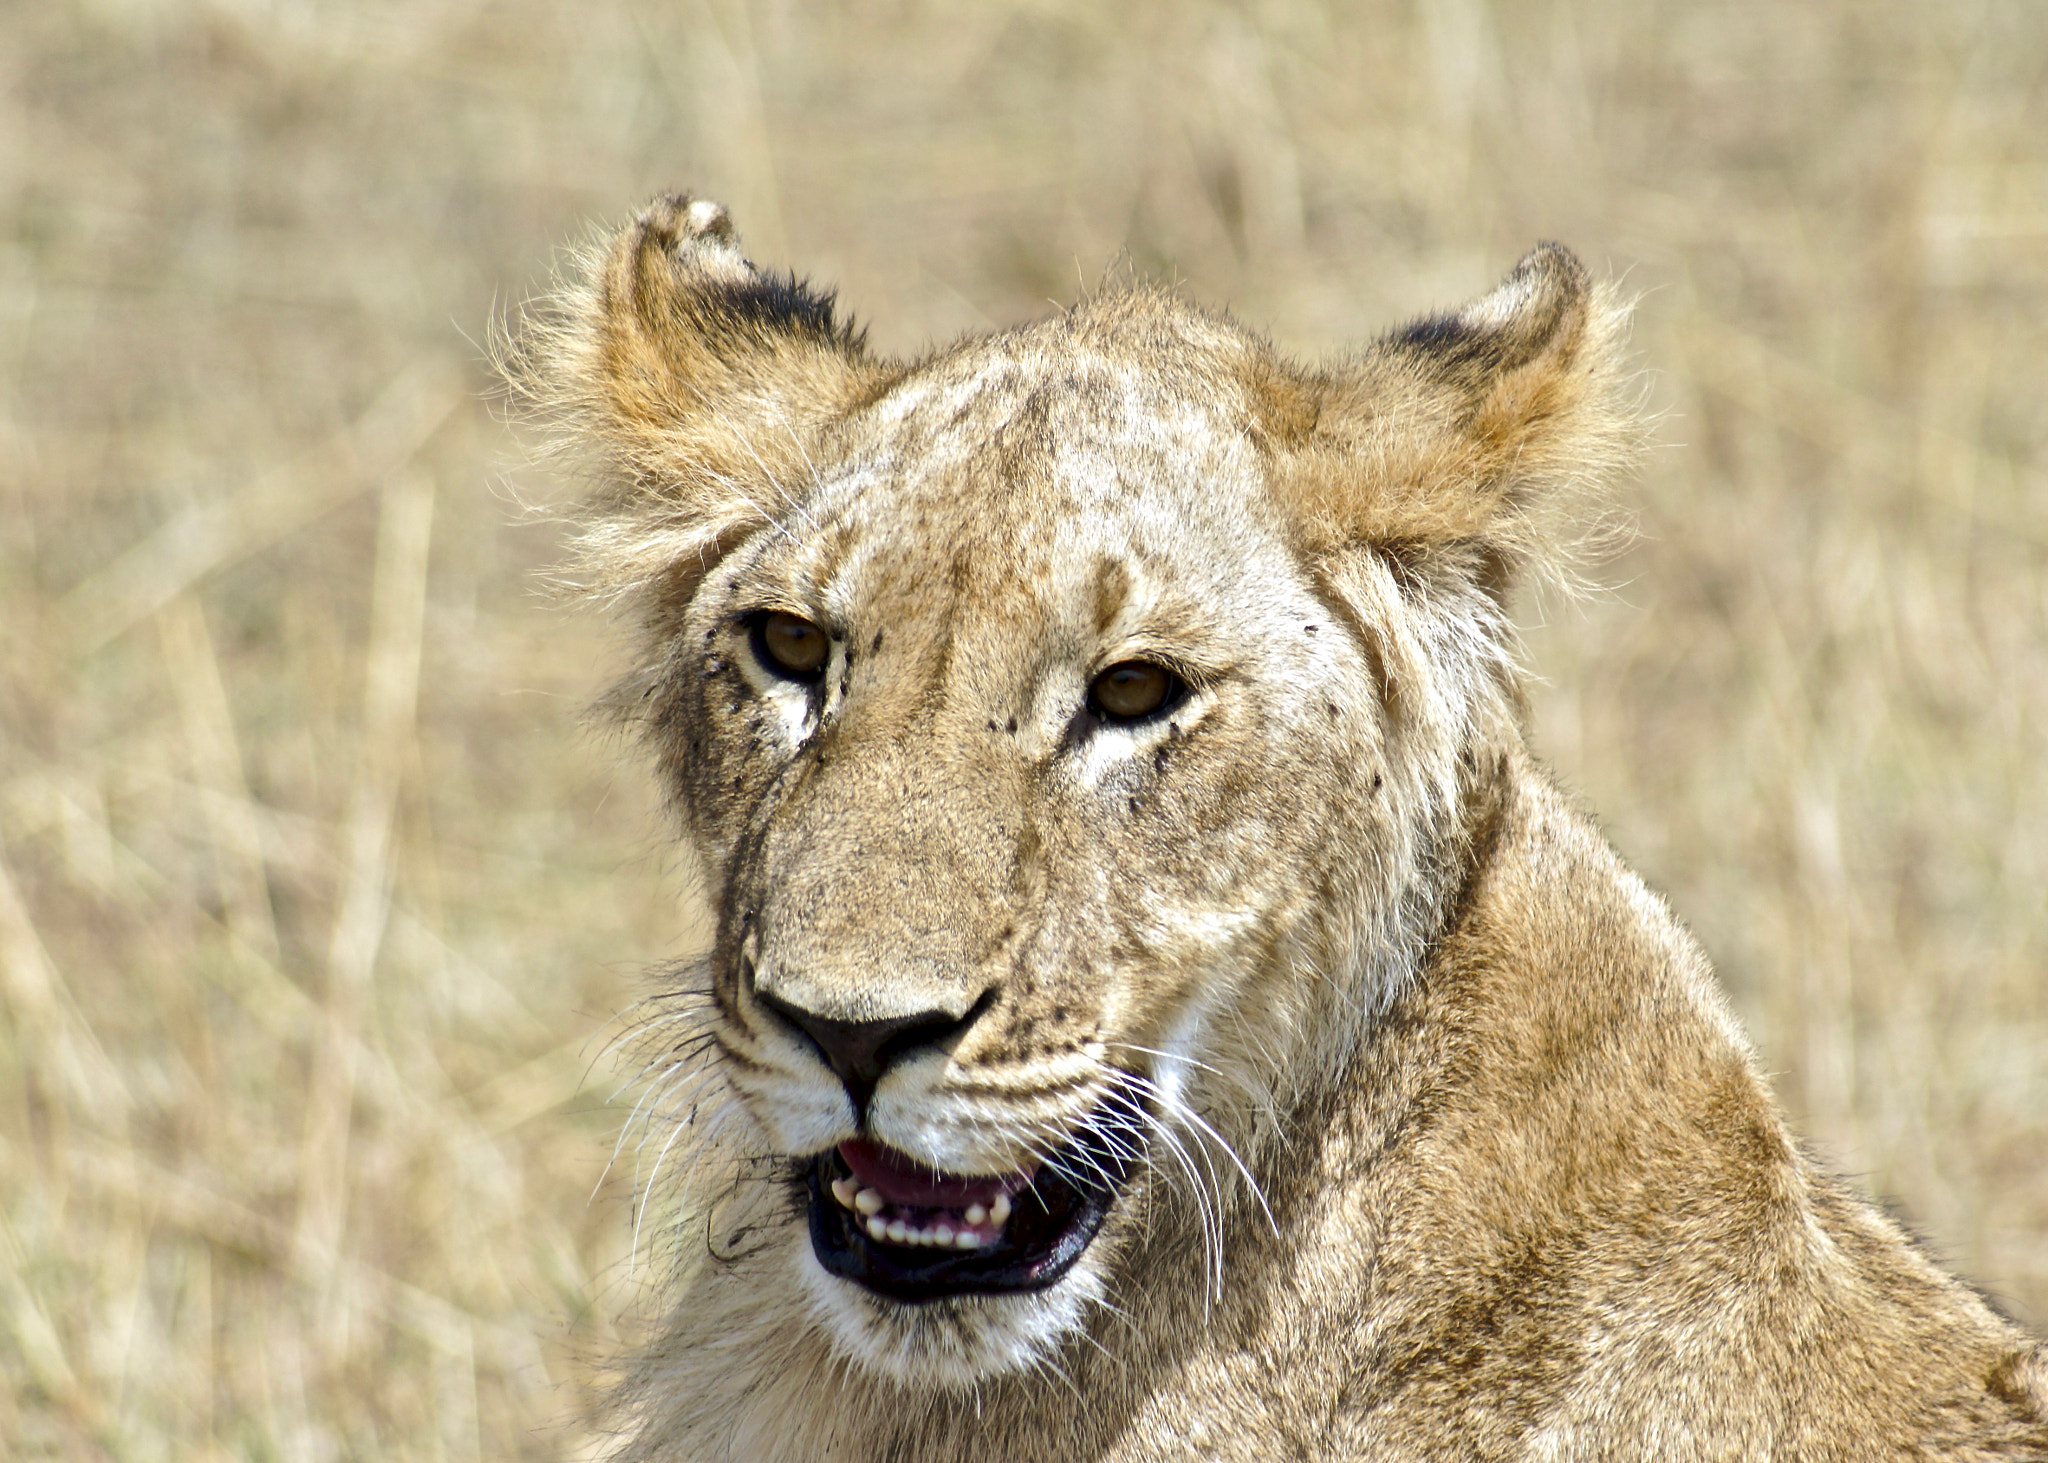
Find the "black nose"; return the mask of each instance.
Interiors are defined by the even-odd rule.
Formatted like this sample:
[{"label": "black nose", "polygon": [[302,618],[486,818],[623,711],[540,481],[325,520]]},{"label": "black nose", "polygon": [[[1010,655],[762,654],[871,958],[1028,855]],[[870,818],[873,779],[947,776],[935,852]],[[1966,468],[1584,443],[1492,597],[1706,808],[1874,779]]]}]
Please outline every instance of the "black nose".
[{"label": "black nose", "polygon": [[873,1021],[846,1021],[823,1017],[757,989],[755,993],[759,1002],[805,1035],[846,1087],[859,1120],[864,1122],[869,1099],[885,1070],[907,1053],[942,1042],[968,1028],[988,1005],[993,993],[987,994],[961,1018],[937,1009]]}]

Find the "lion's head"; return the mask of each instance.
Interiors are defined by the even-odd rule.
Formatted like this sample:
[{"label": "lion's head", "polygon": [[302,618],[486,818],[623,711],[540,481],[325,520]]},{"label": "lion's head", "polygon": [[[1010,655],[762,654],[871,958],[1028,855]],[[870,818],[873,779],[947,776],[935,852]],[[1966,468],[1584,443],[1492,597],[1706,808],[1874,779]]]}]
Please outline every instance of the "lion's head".
[{"label": "lion's head", "polygon": [[805,1316],[851,1364],[900,1381],[962,1384],[1034,1364],[1109,1305],[1142,1252],[1184,1256],[1170,1280],[1197,1289],[1216,1276],[1227,1227],[1257,1222],[1258,1185],[1305,1101],[1338,1079],[1364,1027],[1410,974],[1458,891],[1474,775],[1518,736],[1517,668],[1504,597],[1518,573],[1555,555],[1556,500],[1624,450],[1628,416],[1614,405],[1621,311],[1562,248],[1539,247],[1493,293],[1322,369],[1296,368],[1250,332],[1153,287],[1110,289],[1060,315],[903,363],[874,360],[821,296],[745,262],[722,209],[673,197],[619,234],[539,339],[526,381],[606,458],[586,546],[595,586],[631,606],[640,652],[614,700],[641,727],[706,865],[718,932],[691,1006],[654,1030],[663,1092],[692,1091],[693,1125],[668,1136],[751,1194],[745,1281],[764,1313]]}]

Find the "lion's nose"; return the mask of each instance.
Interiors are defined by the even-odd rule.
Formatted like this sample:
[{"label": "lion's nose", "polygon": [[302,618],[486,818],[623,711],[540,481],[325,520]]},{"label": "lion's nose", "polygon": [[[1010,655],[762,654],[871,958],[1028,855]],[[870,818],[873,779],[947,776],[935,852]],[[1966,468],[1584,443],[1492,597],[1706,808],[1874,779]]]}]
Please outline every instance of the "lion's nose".
[{"label": "lion's nose", "polygon": [[928,1010],[886,1019],[851,1021],[829,1018],[804,1009],[757,987],[755,994],[760,1003],[806,1036],[846,1087],[858,1119],[863,1122],[873,1090],[889,1067],[909,1053],[941,1044],[966,1030],[992,1002],[994,992],[988,992],[960,1018],[941,1010]]}]

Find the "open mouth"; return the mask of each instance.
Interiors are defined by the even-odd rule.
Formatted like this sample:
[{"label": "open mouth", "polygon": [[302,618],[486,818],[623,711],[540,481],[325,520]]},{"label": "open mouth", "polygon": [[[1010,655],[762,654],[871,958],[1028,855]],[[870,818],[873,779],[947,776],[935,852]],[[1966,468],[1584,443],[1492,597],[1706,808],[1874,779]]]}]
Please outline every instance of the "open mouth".
[{"label": "open mouth", "polygon": [[897,1301],[918,1302],[965,1294],[1040,1290],[1058,1281],[1086,1250],[1140,1158],[1144,1114],[1121,1085],[1109,1094],[1068,1142],[1048,1157],[1006,1175],[980,1176],[945,1174],[884,1145],[857,1138],[819,1155],[807,1168],[810,1231],[815,1254],[826,1270]]}]

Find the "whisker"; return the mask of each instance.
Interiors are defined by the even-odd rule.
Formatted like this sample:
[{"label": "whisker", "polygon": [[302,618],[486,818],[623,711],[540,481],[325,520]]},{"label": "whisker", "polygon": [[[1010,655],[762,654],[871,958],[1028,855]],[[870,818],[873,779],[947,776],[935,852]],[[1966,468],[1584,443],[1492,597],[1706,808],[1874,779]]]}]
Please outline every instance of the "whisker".
[{"label": "whisker", "polygon": [[1169,1052],[1135,1043],[1104,1039],[1103,1045],[1183,1063],[1213,1075],[1222,1076],[1220,1069],[1177,1052]]}]

